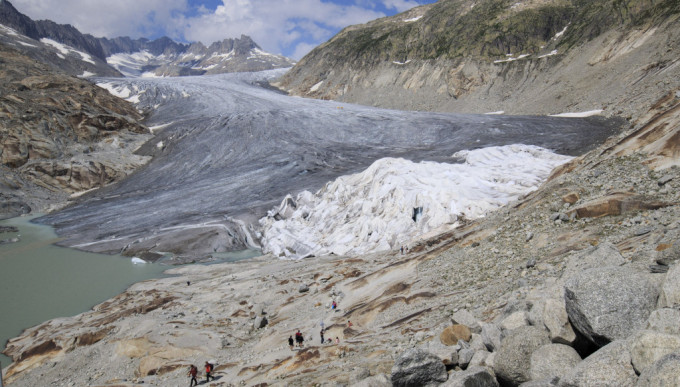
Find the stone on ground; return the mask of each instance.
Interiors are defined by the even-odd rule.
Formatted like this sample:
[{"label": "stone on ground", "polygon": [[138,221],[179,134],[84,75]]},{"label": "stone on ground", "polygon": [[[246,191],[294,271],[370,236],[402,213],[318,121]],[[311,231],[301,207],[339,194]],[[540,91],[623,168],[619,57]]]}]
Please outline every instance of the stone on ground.
[{"label": "stone on ground", "polygon": [[635,369],[638,373],[642,373],[652,364],[664,356],[680,350],[680,336],[655,332],[656,331],[641,331],[632,338],[632,343],[630,349],[632,363]]},{"label": "stone on ground", "polygon": [[433,354],[417,349],[412,348],[407,350],[399,356],[392,369],[391,378],[392,384],[396,387],[402,387],[438,385],[448,379],[446,368],[440,358]]},{"label": "stone on ground", "polygon": [[499,385],[492,373],[487,368],[477,366],[479,367],[471,367],[470,369],[463,371],[453,371],[449,377],[449,380],[440,386],[443,387],[498,387]]},{"label": "stone on ground", "polygon": [[545,330],[531,326],[525,326],[512,331],[508,335],[503,341],[500,348],[496,354],[493,368],[498,379],[502,384],[516,386],[531,379],[530,370],[530,359],[533,352],[542,346],[550,343],[548,335]]},{"label": "stone on ground", "polygon": [[530,360],[530,375],[532,380],[545,379],[551,379],[554,377],[561,377],[576,366],[581,360],[581,358],[574,348],[561,344],[548,344],[539,348],[532,353]]},{"label": "stone on ground", "polygon": [[631,357],[628,348],[629,344],[627,341],[619,340],[611,343],[601,348],[596,352],[584,359],[560,379],[559,387],[596,387],[607,386],[630,387],[634,386],[637,380],[637,376],[631,362]]},{"label": "stone on ground", "polygon": [[680,351],[662,357],[640,374],[637,386],[640,387],[670,387],[680,385]]}]

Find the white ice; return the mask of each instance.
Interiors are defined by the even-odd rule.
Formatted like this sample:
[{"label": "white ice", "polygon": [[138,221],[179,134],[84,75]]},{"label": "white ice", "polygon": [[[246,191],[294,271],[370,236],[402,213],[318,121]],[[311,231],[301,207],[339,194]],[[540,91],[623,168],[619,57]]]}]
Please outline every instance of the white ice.
[{"label": "white ice", "polygon": [[582,112],[569,112],[550,115],[552,117],[560,117],[579,118],[588,117],[601,114],[603,110],[601,109],[596,109],[598,110],[593,110]]},{"label": "white ice", "polygon": [[148,262],[144,260],[137,257],[134,257],[130,259],[133,264],[144,264],[148,263]]},{"label": "white ice", "polygon": [[[404,159],[384,158],[376,161],[368,169],[353,175],[343,176],[327,184],[315,194],[304,190],[294,198],[288,194],[279,207],[260,220],[263,230],[262,251],[284,258],[292,259],[331,254],[361,254],[391,249],[410,243],[427,233],[444,231],[458,226],[461,220],[478,218],[537,188],[549,175],[553,168],[572,159],[536,146],[511,145],[457,152],[451,161],[464,160],[457,164],[426,162],[415,163]],[[422,208],[422,214],[413,219],[417,208]]]}]

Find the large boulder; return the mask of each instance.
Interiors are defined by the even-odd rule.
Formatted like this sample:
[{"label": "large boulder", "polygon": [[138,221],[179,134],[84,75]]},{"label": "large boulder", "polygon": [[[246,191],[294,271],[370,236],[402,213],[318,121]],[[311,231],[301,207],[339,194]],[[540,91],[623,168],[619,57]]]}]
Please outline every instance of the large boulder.
[{"label": "large boulder", "polygon": [[565,285],[565,299],[566,309],[573,327],[598,346],[602,346],[614,340],[626,338],[633,332],[644,327],[645,323],[651,312],[655,308],[658,296],[658,289],[645,275],[630,268],[624,267],[606,267],[587,270],[568,279]]},{"label": "large boulder", "polygon": [[652,331],[641,331],[634,336],[630,349],[632,363],[635,369],[638,373],[642,373],[652,364],[664,356],[680,350],[680,336]]},{"label": "large boulder", "polygon": [[501,345],[502,335],[502,331],[497,325],[493,324],[484,323],[482,326],[481,336],[486,347],[490,351],[495,351],[499,349]]},{"label": "large boulder", "polygon": [[672,387],[680,385],[680,351],[662,357],[640,374],[637,385],[639,387]]},{"label": "large boulder", "polygon": [[525,326],[509,332],[507,336],[503,341],[495,356],[493,368],[499,381],[505,385],[516,386],[531,379],[530,370],[530,359],[533,352],[542,346],[550,343],[549,336],[545,330],[531,326]]},{"label": "large boulder", "polygon": [[563,300],[549,299],[545,301],[542,318],[543,323],[548,330],[552,342],[569,345],[573,344],[576,339],[576,335],[569,321],[564,301]]},{"label": "large boulder", "polygon": [[448,381],[439,387],[498,387],[499,385],[492,373],[485,367],[478,366],[476,367],[472,367],[465,371],[453,372],[450,376]]},{"label": "large boulder", "polygon": [[680,324],[678,323],[680,320],[680,310],[668,308],[663,308],[653,311],[649,317],[645,329],[663,333],[680,335]]},{"label": "large boulder", "polygon": [[384,374],[378,374],[380,375],[370,376],[355,383],[350,386],[354,387],[392,387],[392,384],[388,376]]},{"label": "large boulder", "polygon": [[591,248],[575,253],[568,258],[567,262],[567,266],[565,269],[564,278],[568,278],[583,271],[584,270],[594,268],[599,268],[611,266],[622,266],[626,261],[615,246],[607,242]]},{"label": "large boulder", "polygon": [[663,283],[659,303],[659,307],[671,307],[680,304],[680,264],[674,264],[669,270]]},{"label": "large boulder", "polygon": [[452,320],[453,324],[459,324],[467,326],[473,333],[481,333],[481,327],[479,323],[475,317],[466,309],[462,309],[453,313],[451,320]]},{"label": "large boulder", "polygon": [[539,348],[533,352],[530,358],[530,375],[532,380],[545,379],[551,379],[555,377],[561,377],[576,366],[581,360],[579,354],[571,347],[561,344],[548,344]]},{"label": "large boulder", "polygon": [[415,348],[407,350],[396,360],[391,372],[391,381],[394,386],[412,387],[419,386],[434,386],[447,381],[448,375],[445,366],[439,357],[431,353]]},{"label": "large boulder", "polygon": [[560,387],[597,387],[606,386],[631,387],[635,385],[637,378],[636,374],[631,363],[631,357],[628,348],[628,342],[622,340],[615,341],[603,347],[583,360],[561,378],[559,384]]}]

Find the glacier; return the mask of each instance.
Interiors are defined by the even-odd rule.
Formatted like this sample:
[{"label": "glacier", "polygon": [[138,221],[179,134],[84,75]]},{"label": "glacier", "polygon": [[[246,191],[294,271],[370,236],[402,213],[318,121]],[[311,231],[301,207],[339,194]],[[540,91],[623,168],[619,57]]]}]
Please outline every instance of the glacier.
[{"label": "glacier", "polygon": [[[602,117],[574,118],[461,114],[400,111],[289,96],[268,86],[268,81],[283,75],[285,69],[263,72],[175,78],[98,78],[96,82],[134,103],[148,117],[144,123],[153,130],[154,137],[136,152],[142,156],[152,156],[151,162],[119,183],[76,197],[72,205],[37,220],[54,226],[61,239],[60,245],[98,252],[147,257],[146,252],[177,257],[177,262],[205,259],[216,253],[262,247],[263,241],[277,255],[301,256],[329,251],[342,252],[337,246],[352,238],[368,239],[367,244],[347,243],[357,251],[366,248],[387,248],[414,238],[415,234],[454,224],[458,218],[476,216],[513,198],[497,196],[488,186],[488,179],[502,179],[513,174],[492,175],[502,162],[501,154],[511,157],[548,152],[531,148],[513,148],[514,144],[538,146],[557,154],[575,156],[593,148],[619,129],[619,124]],[[409,202],[389,204],[400,218],[396,232],[382,230],[379,217],[368,225],[334,226],[328,230],[335,240],[321,234],[305,242],[293,232],[303,226],[290,218],[290,227],[265,219],[288,196],[298,204],[298,194],[338,185],[337,194],[353,192],[337,182],[354,180],[375,191],[373,196],[353,203],[352,211],[372,211],[382,195],[403,195]],[[312,213],[340,217],[341,209],[329,212],[333,204],[325,199],[313,199],[313,195],[303,194]],[[408,180],[413,190],[396,187],[408,177],[379,171],[379,166],[389,164],[400,170],[407,168],[420,171]],[[414,225],[408,222],[418,198],[423,199],[438,195],[443,203],[432,201],[424,205],[421,223]],[[463,198],[476,195],[473,188],[462,186],[465,181],[490,195],[486,203],[468,204]],[[513,196],[518,185],[534,186],[539,183],[527,174],[505,185]],[[429,187],[436,184],[457,187],[460,203],[451,199],[456,192],[432,192]],[[281,241],[286,233],[291,243],[307,243],[310,248],[292,247]],[[430,211],[438,205],[447,210],[440,216]],[[526,168],[544,168],[532,160]],[[320,207],[312,205],[315,201],[326,203]]]}]

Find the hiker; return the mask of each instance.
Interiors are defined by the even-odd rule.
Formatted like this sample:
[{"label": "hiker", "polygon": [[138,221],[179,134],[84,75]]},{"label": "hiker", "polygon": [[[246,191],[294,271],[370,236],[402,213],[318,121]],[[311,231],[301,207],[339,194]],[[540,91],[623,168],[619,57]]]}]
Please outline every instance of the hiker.
[{"label": "hiker", "polygon": [[288,343],[290,347],[291,350],[294,350],[294,341],[292,336],[293,335],[289,336]]},{"label": "hiker", "polygon": [[335,343],[338,344],[340,343],[340,341],[339,337],[336,336]]},{"label": "hiker", "polygon": [[301,330],[298,330],[295,335],[295,340],[300,348],[301,348],[303,343],[304,339],[300,331]]},{"label": "hiker", "polygon": [[324,331],[322,328],[320,332],[321,344],[324,344]]},{"label": "hiker", "polygon": [[206,379],[206,383],[209,383],[211,376],[214,381],[215,377],[211,375],[211,374],[213,370],[213,365],[207,361],[205,363]]},{"label": "hiker", "polygon": [[329,337],[326,342],[327,344],[331,344],[332,343],[332,339]]},{"label": "hiker", "polygon": [[335,300],[332,301],[331,309],[334,310],[337,308],[337,304]]},{"label": "hiker", "polygon": [[190,387],[195,386],[199,385],[198,384],[196,377],[197,375],[197,368],[196,366],[192,364],[190,367],[188,374],[191,378],[190,383]]},{"label": "hiker", "polygon": [[404,248],[405,247],[401,246],[400,251],[401,251],[401,255],[405,254],[404,253]]}]

